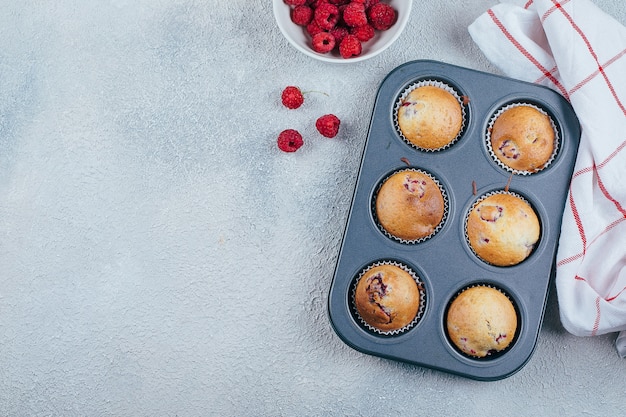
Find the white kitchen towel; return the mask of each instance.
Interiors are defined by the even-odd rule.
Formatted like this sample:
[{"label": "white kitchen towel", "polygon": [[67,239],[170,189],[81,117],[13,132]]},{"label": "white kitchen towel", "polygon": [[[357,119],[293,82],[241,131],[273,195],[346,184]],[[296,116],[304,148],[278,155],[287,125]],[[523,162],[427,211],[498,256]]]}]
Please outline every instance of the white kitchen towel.
[{"label": "white kitchen towel", "polygon": [[581,141],[564,213],[557,257],[556,283],[561,321],[570,333],[580,336],[590,336],[621,331],[616,344],[622,358],[626,353],[626,324],[626,28],[588,0],[525,0],[501,2],[482,15],[469,26],[470,35],[489,60],[507,75],[547,86],[557,91],[570,101],[580,121],[582,130]]}]

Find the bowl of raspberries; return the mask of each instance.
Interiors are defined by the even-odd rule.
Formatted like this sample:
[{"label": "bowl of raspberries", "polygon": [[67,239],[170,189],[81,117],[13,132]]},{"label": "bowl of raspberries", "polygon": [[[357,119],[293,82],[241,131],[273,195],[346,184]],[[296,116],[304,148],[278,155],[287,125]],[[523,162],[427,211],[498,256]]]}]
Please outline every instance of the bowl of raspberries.
[{"label": "bowl of raspberries", "polygon": [[389,47],[400,35],[408,22],[412,4],[412,0],[273,0],[274,13],[278,26],[291,45],[308,56],[327,62],[346,63],[361,61],[377,55]]}]

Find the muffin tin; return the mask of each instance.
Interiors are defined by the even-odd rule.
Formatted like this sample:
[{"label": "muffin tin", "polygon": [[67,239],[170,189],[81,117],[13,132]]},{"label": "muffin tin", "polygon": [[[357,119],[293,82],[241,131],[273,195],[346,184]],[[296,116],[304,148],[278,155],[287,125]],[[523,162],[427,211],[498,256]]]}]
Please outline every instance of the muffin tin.
[{"label": "muffin tin", "polygon": [[[510,376],[522,368],[532,356],[540,331],[554,265],[562,214],[579,143],[580,129],[575,113],[568,102],[554,90],[524,82],[435,61],[421,60],[406,63],[391,71],[379,86],[359,171],[356,186],[328,299],[328,312],[334,330],[345,343],[361,352],[443,371],[479,380],[497,380]],[[490,265],[478,259],[467,243],[464,224],[467,213],[476,201],[486,194],[505,190],[519,195],[529,202],[539,217],[541,228],[540,238],[529,257],[517,265],[504,267]],[[418,242],[400,241],[389,236],[377,225],[372,206],[378,185],[393,172],[407,167],[427,172],[435,178],[445,191],[447,204],[443,223],[433,236]],[[518,328],[513,343],[504,351],[482,358],[466,356],[451,343],[446,333],[445,317],[449,304],[460,291],[473,285],[488,285],[499,289],[511,299],[518,314]],[[363,324],[357,317],[352,300],[352,289],[362,271],[378,262],[393,262],[406,266],[419,278],[426,302],[415,324],[405,331],[390,335],[377,333]],[[537,106],[551,117],[558,134],[558,147],[554,158],[546,168],[534,174],[510,172],[497,163],[490,153],[486,140],[490,120],[498,110],[510,104],[523,102]],[[403,140],[394,122],[395,106],[406,87],[426,80],[443,83],[453,88],[462,99],[465,112],[465,124],[461,135],[451,146],[435,151],[417,149]]]}]

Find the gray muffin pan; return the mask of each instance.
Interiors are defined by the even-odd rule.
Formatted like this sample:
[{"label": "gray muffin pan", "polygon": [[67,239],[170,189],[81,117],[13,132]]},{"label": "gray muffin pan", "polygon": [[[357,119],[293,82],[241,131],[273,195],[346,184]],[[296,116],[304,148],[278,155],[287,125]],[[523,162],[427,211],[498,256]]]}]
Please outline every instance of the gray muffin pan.
[{"label": "gray muffin pan", "polygon": [[[328,311],[333,329],[345,343],[360,352],[481,380],[497,380],[510,376],[522,368],[531,357],[538,339],[553,271],[562,215],[580,137],[579,121],[569,103],[553,90],[533,84],[434,61],[420,60],[406,63],[391,71],[380,85],[375,102],[350,210],[329,294]],[[540,238],[531,255],[516,266],[499,267],[488,264],[476,257],[466,242],[464,231],[465,216],[474,202],[484,194],[505,189],[520,195],[530,203],[538,215],[541,226]],[[448,212],[442,227],[434,236],[420,243],[408,243],[395,240],[384,234],[376,224],[372,203],[378,184],[391,173],[407,167],[423,170],[435,177],[444,188],[448,198]],[[365,327],[357,318],[352,301],[352,287],[363,268],[380,261],[394,261],[408,266],[422,280],[427,303],[417,324],[396,335],[381,335]],[[445,314],[450,302],[461,289],[477,284],[486,284],[500,289],[514,302],[518,315],[518,330],[512,345],[504,351],[482,358],[468,357],[455,348],[446,335]],[[489,120],[501,107],[514,102],[530,103],[550,114],[558,132],[559,141],[557,154],[548,167],[537,173],[526,175],[509,172],[497,164],[489,153],[486,138]],[[453,87],[465,101],[466,122],[461,136],[451,147],[435,152],[416,149],[405,142],[394,125],[394,107],[405,87],[422,80],[436,80]]]}]

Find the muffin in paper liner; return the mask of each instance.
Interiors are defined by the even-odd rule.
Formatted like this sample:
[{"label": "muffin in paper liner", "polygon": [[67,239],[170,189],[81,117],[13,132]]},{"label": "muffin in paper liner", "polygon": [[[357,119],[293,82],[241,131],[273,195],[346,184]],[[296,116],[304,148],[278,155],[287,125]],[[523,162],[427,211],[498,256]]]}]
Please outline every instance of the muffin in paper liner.
[{"label": "muffin in paper liner", "polygon": [[[392,239],[405,244],[415,244],[423,242],[433,237],[441,230],[447,219],[449,212],[449,201],[447,193],[437,178],[425,170],[410,167],[397,170],[388,175],[380,182],[375,191],[372,200],[371,209],[377,226],[383,234]],[[405,178],[400,176],[406,172]]]},{"label": "muffin in paper liner", "polygon": [[457,292],[449,301],[444,316],[444,327],[446,335],[451,345],[460,353],[469,358],[479,360],[491,360],[501,356],[510,350],[514,345],[521,330],[521,319],[517,305],[509,294],[497,286],[489,283],[478,282],[464,287]]},{"label": "muffin in paper liner", "polygon": [[[399,335],[411,329],[417,325],[423,316],[427,300],[424,283],[412,269],[403,263],[391,260],[385,260],[372,263],[361,271],[354,281],[350,293],[350,302],[352,313],[359,323],[367,330],[380,336],[394,336]],[[382,317],[389,321],[384,324],[377,321]],[[367,282],[362,280],[369,280],[369,286]],[[394,319],[398,323],[392,323]]]},{"label": "muffin in paper liner", "polygon": [[[541,224],[539,216],[533,206],[522,196],[514,192],[501,190],[487,193],[478,198],[472,205],[464,217],[464,234],[466,242],[474,255],[483,262],[500,267],[507,267],[516,265],[527,259],[532,253],[538,244],[541,233]],[[474,219],[481,222],[470,228],[469,223]],[[491,205],[484,207],[480,206],[488,200],[494,200]],[[497,197],[501,195],[514,197],[505,201]],[[480,213],[481,208],[486,209]]]},{"label": "muffin in paper liner", "polygon": [[[545,110],[534,104],[526,102],[514,102],[506,105],[498,109],[490,118],[485,135],[485,145],[492,160],[501,168],[516,175],[531,175],[542,171],[549,167],[555,159],[558,153],[560,145],[559,131],[552,117]],[[499,152],[503,158],[498,156],[493,144],[492,136],[495,124],[499,117],[516,107],[528,108],[538,112],[547,118],[553,135],[551,143],[544,143],[546,150],[542,150],[534,143],[541,138],[536,135],[538,131],[547,129],[546,125],[542,127],[528,124],[521,126],[517,124],[510,127],[505,127],[505,132],[499,146]],[[534,138],[531,145],[523,138],[529,135]],[[519,137],[513,138],[512,134],[518,134],[519,130]],[[523,133],[523,129],[530,129],[530,132]],[[521,169],[523,165],[528,165],[526,169]],[[535,112],[530,117],[536,117],[537,113]],[[508,130],[515,131],[509,135]],[[500,137],[493,140],[500,141]]]},{"label": "muffin in paper liner", "polygon": [[[426,79],[411,84],[404,89],[396,101],[393,110],[393,121],[395,129],[404,142],[416,149],[427,152],[434,152],[441,151],[450,147],[458,141],[464,133],[467,123],[466,103],[461,95],[450,85],[442,81],[434,79]],[[406,101],[410,94],[420,87],[435,87],[447,93],[442,97],[438,97],[440,106],[438,110],[442,110],[450,95],[458,103],[460,111],[460,124],[457,131],[453,126],[448,126],[448,133],[441,138],[432,139],[436,144],[429,146],[423,144],[417,143],[421,139],[407,137],[403,132],[402,125],[406,123],[410,125],[417,123],[420,129],[433,131],[430,136],[440,135],[447,128],[443,124],[454,116],[449,114],[445,115],[440,111],[434,112],[435,109],[427,108],[422,108],[424,116],[408,117],[404,123],[401,119],[404,118],[399,114],[401,109],[407,105]],[[441,125],[430,126],[431,122],[437,122]],[[414,116],[419,113],[415,111]],[[452,125],[457,125],[453,121]]]}]

